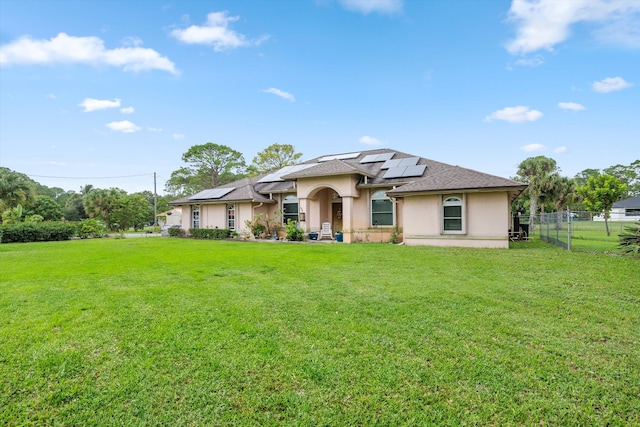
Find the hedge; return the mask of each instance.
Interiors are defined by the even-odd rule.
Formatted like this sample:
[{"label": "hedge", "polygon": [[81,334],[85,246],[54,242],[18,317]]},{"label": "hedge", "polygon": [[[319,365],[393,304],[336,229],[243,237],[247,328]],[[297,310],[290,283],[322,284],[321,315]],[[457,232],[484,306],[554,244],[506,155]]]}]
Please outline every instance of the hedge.
[{"label": "hedge", "polygon": [[30,242],[41,241],[55,241],[68,240],[76,234],[76,226],[72,224],[61,222],[38,222],[34,223],[20,223],[0,225],[0,243]]},{"label": "hedge", "polygon": [[190,228],[189,231],[190,236],[196,239],[217,239],[215,240],[230,238],[232,233],[230,229],[221,229],[217,228],[213,229],[195,228]]},{"label": "hedge", "polygon": [[184,229],[176,227],[172,227],[167,230],[168,232],[168,236],[171,237],[186,237],[186,233]]}]

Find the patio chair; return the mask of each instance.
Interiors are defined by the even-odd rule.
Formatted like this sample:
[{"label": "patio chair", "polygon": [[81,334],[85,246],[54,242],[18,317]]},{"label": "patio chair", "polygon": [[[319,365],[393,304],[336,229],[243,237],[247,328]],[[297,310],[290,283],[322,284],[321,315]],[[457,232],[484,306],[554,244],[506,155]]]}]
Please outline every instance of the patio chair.
[{"label": "patio chair", "polygon": [[321,240],[326,237],[332,240],[333,236],[331,226],[332,225],[328,222],[323,222],[322,225],[318,238],[318,240]]}]

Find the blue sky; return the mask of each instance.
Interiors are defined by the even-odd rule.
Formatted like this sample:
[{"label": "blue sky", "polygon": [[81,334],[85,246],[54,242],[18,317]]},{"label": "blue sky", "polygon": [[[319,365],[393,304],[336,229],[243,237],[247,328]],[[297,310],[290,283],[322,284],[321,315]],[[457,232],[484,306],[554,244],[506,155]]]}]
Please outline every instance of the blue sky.
[{"label": "blue sky", "polygon": [[291,144],[308,159],[321,155],[389,148],[505,177],[514,176],[520,161],[541,154],[556,159],[564,175],[572,176],[585,169],[631,163],[640,157],[640,0],[461,0],[117,1],[49,1],[1,0],[0,5],[0,165],[29,175],[42,184],[77,191],[82,184],[122,188],[130,192],[153,189],[152,174],[157,173],[159,194],[172,171],[182,166],[181,155],[192,145],[214,142],[240,150],[249,164],[256,153],[274,143]]}]

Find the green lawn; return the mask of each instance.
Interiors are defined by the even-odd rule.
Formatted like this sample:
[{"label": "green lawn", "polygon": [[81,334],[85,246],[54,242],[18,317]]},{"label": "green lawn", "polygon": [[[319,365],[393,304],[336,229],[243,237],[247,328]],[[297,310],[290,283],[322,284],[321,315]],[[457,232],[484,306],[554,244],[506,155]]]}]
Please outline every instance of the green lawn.
[{"label": "green lawn", "polygon": [[[572,221],[571,226],[572,230],[571,249],[573,251],[608,253],[614,253],[619,252],[619,234],[624,233],[624,227],[633,225],[634,221],[609,221],[610,236],[607,235],[604,221]],[[564,222],[561,230],[555,230],[555,223],[547,224],[537,225],[538,229],[531,235],[535,239],[539,239],[541,227],[544,234],[548,234],[553,238],[555,238],[566,244],[567,240],[567,223]]]},{"label": "green lawn", "polygon": [[508,251],[394,246],[387,244],[298,244],[200,241],[159,237],[0,245],[0,425],[17,425],[250,425],[332,426],[509,425],[625,426],[640,425],[640,261],[628,257],[564,251],[542,242],[517,243]]}]

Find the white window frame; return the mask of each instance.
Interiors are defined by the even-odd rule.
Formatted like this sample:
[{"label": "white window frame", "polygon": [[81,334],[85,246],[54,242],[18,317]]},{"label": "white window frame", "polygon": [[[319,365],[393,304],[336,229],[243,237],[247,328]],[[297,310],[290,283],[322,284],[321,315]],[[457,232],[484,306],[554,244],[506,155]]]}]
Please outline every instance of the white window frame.
[{"label": "white window frame", "polygon": [[191,210],[191,224],[194,229],[200,228],[200,221],[201,217],[200,213],[200,205],[192,205]]},{"label": "white window frame", "polygon": [[[289,194],[282,199],[282,224],[285,225],[287,224],[287,220],[290,219],[299,222],[299,200],[295,194]],[[285,205],[295,205],[295,214],[285,214]]]},{"label": "white window frame", "polygon": [[[442,196],[441,203],[442,201],[441,212],[441,224],[442,234],[466,234],[466,201],[465,194],[449,194]],[[454,219],[459,218],[461,222],[461,230],[446,230],[445,227],[445,208],[451,206],[461,206],[461,217],[448,217]]]},{"label": "white window frame", "polygon": [[[370,210],[370,225],[373,227],[393,227],[395,224],[395,217],[396,219],[395,210],[395,204],[391,198],[385,194],[390,189],[384,189],[382,190],[376,190],[371,193],[369,206]],[[374,219],[374,215],[373,202],[376,200],[382,200],[389,201],[391,205],[391,224],[376,224]],[[388,212],[375,212],[378,213],[390,213]]]},{"label": "white window frame", "polygon": [[[227,228],[231,230],[235,230],[237,212],[236,205],[234,204],[227,204],[226,208],[227,220]],[[233,216],[230,214],[233,213]]]}]

